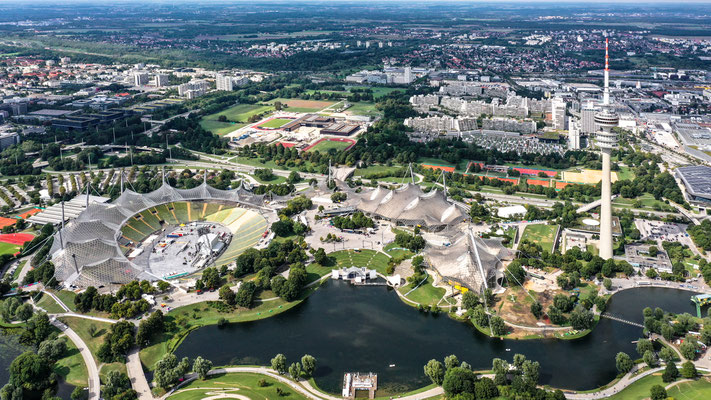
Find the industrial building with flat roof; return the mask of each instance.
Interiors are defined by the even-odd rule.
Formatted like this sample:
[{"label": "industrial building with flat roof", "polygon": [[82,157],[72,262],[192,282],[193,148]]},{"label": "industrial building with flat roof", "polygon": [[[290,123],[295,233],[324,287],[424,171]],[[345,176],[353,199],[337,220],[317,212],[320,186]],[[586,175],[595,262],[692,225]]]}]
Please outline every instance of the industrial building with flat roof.
[{"label": "industrial building with flat roof", "polygon": [[703,166],[687,166],[677,168],[675,172],[678,178],[681,180],[685,187],[687,200],[694,203],[702,204],[706,206],[711,206],[711,167]]}]

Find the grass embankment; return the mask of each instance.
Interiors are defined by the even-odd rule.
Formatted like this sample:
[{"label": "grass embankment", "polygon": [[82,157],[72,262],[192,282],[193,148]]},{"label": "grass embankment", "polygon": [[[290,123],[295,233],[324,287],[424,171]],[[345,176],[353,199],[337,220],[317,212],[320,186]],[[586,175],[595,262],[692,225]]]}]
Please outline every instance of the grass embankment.
[{"label": "grass embankment", "polygon": [[57,361],[53,366],[54,372],[61,376],[64,381],[74,386],[86,387],[88,384],[88,371],[80,352],[74,343],[66,337],[67,349],[64,357]]},{"label": "grass embankment", "polygon": [[433,276],[428,276],[427,281],[414,290],[411,290],[419,284],[419,282],[408,284],[399,288],[398,291],[403,295],[407,294],[406,298],[417,303],[424,305],[438,305],[445,294],[445,289],[433,286]]},{"label": "grass embankment", "polygon": [[54,314],[66,312],[51,296],[43,293],[41,299],[35,304],[39,307],[43,308],[47,313]]},{"label": "grass embankment", "polygon": [[617,393],[607,398],[609,400],[640,400],[650,398],[650,390],[653,385],[660,385],[665,386],[666,384],[662,382],[661,372],[652,374],[640,379]]},{"label": "grass embankment", "polygon": [[218,302],[201,302],[176,308],[166,315],[166,321],[175,321],[175,329],[163,333],[158,341],[141,350],[140,354],[141,360],[145,367],[152,370],[156,362],[160,360],[164,355],[175,350],[191,331],[204,326],[217,324],[220,319],[225,318],[229,323],[255,321],[270,317],[285,311],[299,304],[317,289],[319,285],[315,285],[304,290],[300,297],[295,301],[287,302],[280,298],[264,302],[256,303],[257,305],[250,309],[238,308],[230,312],[222,312],[209,304]]},{"label": "grass embankment", "polygon": [[323,140],[307,151],[318,151],[321,153],[327,153],[331,150],[335,150],[336,152],[340,152],[353,145],[353,143],[349,142],[337,141],[327,140]]},{"label": "grass embankment", "polygon": [[[298,392],[285,384],[271,377],[259,374],[247,373],[231,373],[227,374],[214,375],[205,380],[196,380],[191,382],[171,395],[168,399],[173,400],[197,400],[213,396],[220,396],[227,398],[236,395],[244,396],[252,400],[283,398],[291,400],[305,400],[306,398]],[[267,386],[260,386],[260,381],[264,381]],[[278,389],[282,394],[278,394]]]},{"label": "grass embankment", "polygon": [[96,356],[99,348],[104,343],[104,338],[110,331],[112,324],[105,322],[76,317],[63,317],[59,319],[68,326],[84,341],[91,352],[97,365],[100,364]]}]

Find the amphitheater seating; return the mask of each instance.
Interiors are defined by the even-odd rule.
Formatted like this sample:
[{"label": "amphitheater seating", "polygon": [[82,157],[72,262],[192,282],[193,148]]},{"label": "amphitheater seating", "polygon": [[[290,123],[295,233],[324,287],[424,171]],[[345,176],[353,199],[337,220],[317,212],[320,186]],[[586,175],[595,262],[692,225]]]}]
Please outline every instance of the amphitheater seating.
[{"label": "amphitheater seating", "polygon": [[159,219],[161,217],[158,217],[151,212],[151,210],[145,210],[138,214],[142,217],[140,218],[153,230],[150,232],[158,230],[162,227],[161,226]]},{"label": "amphitheater seating", "polygon": [[232,232],[236,232],[229,246],[216,262],[218,266],[232,261],[238,257],[241,253],[257,244],[259,240],[267,228],[267,221],[260,215],[253,211],[242,210],[244,217],[236,220],[230,224],[226,224]]},{"label": "amphitheater seating", "polygon": [[204,205],[204,203],[202,202],[191,202],[190,205],[190,217],[192,221],[198,220],[202,218],[202,213]]},{"label": "amphitheater seating", "polygon": [[173,207],[173,212],[177,219],[181,223],[186,223],[190,221],[188,217],[188,203],[184,202],[175,202],[168,205]]},{"label": "amphitheater seating", "polygon": [[246,210],[242,209],[234,209],[232,213],[227,216],[222,222],[224,224],[229,226],[236,222],[237,221],[246,214]]},{"label": "amphitheater seating", "polygon": [[217,212],[206,216],[205,218],[207,221],[223,223],[222,222],[235,210],[237,209],[233,208],[229,208],[225,209],[223,208],[222,210],[218,211]]},{"label": "amphitheater seating", "polygon": [[211,203],[206,203],[206,205],[201,216],[201,219],[205,219],[206,216],[212,214],[216,213],[221,206],[222,205]]}]

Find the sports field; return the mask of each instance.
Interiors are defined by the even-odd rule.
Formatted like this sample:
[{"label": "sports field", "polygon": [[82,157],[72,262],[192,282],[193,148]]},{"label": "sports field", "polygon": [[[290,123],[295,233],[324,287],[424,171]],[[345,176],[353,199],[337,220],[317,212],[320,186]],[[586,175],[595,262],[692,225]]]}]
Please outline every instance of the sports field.
[{"label": "sports field", "polygon": [[278,98],[268,102],[271,104],[278,101],[287,106],[284,110],[286,111],[307,113],[312,112],[317,112],[336,103],[333,101],[328,101],[308,100],[296,99]]},{"label": "sports field", "polygon": [[266,112],[273,111],[273,106],[269,105],[251,104],[239,104],[220,112],[206,116],[203,119],[216,121],[219,117],[224,115],[229,120],[235,122],[241,122],[246,123],[250,116]]},{"label": "sports field", "polygon": [[[593,170],[585,169],[580,172],[570,171],[563,171],[563,181],[578,183],[589,184],[596,184],[602,180],[602,171],[598,170]],[[617,173],[613,171],[611,174],[611,182],[615,182],[618,180]]]},{"label": "sports field", "polygon": [[275,118],[266,121],[258,126],[260,128],[274,129],[279,128],[283,126],[292,121],[292,119],[284,118]]},{"label": "sports field", "polygon": [[700,400],[711,399],[711,383],[707,378],[703,378],[696,381],[690,382],[683,382],[676,385],[667,391],[668,396],[675,399],[692,400]]},{"label": "sports field", "polygon": [[551,252],[553,247],[553,242],[557,231],[558,225],[535,224],[531,225],[527,225],[524,230],[521,241],[526,240],[540,245],[544,251]]},{"label": "sports field", "polygon": [[328,152],[333,149],[337,152],[344,151],[354,145],[355,141],[351,139],[324,138],[313,144],[304,149],[304,151],[308,151],[317,150],[322,153]]},{"label": "sports field", "polygon": [[14,254],[18,252],[20,248],[18,245],[9,243],[1,242],[0,243],[0,255],[9,254]]}]

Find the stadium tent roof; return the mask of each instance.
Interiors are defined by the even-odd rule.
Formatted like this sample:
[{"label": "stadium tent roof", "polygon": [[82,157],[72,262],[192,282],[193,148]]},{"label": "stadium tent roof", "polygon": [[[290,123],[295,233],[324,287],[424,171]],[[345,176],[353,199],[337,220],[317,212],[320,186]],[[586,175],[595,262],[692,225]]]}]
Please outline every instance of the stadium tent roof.
[{"label": "stadium tent roof", "polygon": [[220,200],[260,208],[264,202],[264,195],[256,195],[241,186],[233,190],[222,190],[211,187],[205,183],[192,189],[176,189],[164,183],[161,187],[151,193],[141,194],[128,190],[124,191],[113,203],[92,203],[62,229],[54,235],[54,241],[49,254],[55,266],[55,276],[57,280],[83,287],[126,283],[136,279],[147,279],[152,280],[157,279],[142,267],[132,262],[125,257],[118,241],[121,236],[120,228],[134,215],[151,207],[166,203],[179,201]]},{"label": "stadium tent roof", "polygon": [[484,240],[468,231],[456,237],[450,246],[427,245],[425,253],[429,263],[443,279],[466,287],[480,294],[487,288],[498,285],[498,281],[503,275],[498,268],[502,266],[501,259],[508,257],[508,249],[502,246],[500,242],[495,240]]},{"label": "stadium tent roof", "polygon": [[420,225],[432,229],[440,228],[450,225],[454,225],[466,219],[466,213],[454,203],[449,201],[441,190],[435,189],[428,193],[424,193],[418,185],[408,183],[394,190],[390,190],[378,187],[373,190],[360,194],[360,200],[357,207],[360,211],[406,225]]}]

